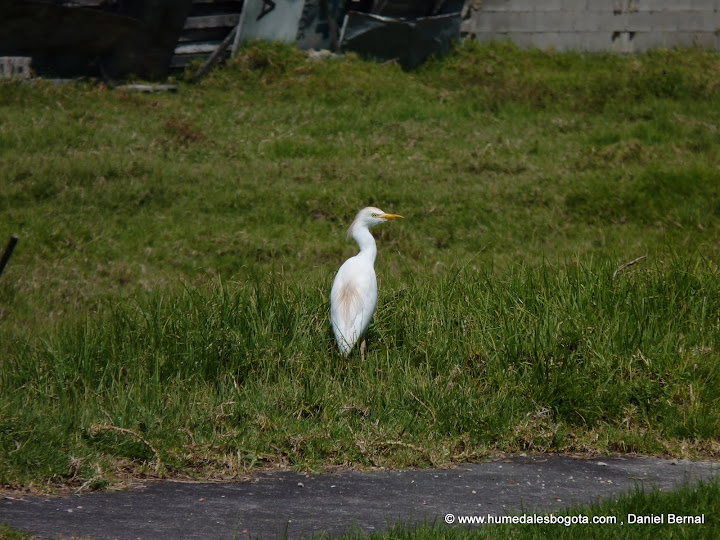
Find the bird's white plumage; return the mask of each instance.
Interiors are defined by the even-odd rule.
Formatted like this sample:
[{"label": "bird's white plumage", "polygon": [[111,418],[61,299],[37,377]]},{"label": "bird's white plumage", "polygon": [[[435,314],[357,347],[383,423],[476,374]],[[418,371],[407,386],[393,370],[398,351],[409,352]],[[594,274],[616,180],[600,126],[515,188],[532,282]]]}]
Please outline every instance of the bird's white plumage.
[{"label": "bird's white plumage", "polygon": [[334,280],[331,292],[331,323],[339,350],[344,356],[348,355],[356,343],[366,332],[377,305],[377,284],[374,264],[377,252],[375,241],[369,231],[371,227],[389,220],[402,217],[394,214],[387,214],[378,208],[368,207],[358,213],[348,231],[348,235],[353,237],[358,244],[360,252],[346,261],[340,268]]},{"label": "bird's white plumage", "polygon": [[376,308],[377,300],[377,285],[373,262],[366,256],[359,254],[345,261],[341,267],[334,281],[331,293],[331,320],[338,347],[343,355],[348,355],[352,348],[361,336],[365,334]]}]

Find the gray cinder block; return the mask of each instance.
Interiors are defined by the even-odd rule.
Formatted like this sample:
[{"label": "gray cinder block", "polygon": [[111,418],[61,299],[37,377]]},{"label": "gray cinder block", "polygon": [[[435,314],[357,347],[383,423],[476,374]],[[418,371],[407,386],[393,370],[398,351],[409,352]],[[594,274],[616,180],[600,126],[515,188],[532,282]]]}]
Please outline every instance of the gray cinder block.
[{"label": "gray cinder block", "polygon": [[7,79],[11,78],[28,79],[31,77],[31,65],[32,57],[1,56],[0,59],[0,78]]}]

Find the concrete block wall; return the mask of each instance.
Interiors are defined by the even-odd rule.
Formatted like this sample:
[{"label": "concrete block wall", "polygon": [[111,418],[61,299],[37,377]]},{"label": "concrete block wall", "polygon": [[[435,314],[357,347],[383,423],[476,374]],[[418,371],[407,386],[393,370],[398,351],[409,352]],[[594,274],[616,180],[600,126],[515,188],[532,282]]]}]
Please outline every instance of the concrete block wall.
[{"label": "concrete block wall", "polygon": [[509,40],[522,47],[560,50],[609,51],[621,53],[641,52],[649,49],[696,46],[720,51],[720,0],[469,0],[466,5],[467,12],[462,31],[482,42]]}]

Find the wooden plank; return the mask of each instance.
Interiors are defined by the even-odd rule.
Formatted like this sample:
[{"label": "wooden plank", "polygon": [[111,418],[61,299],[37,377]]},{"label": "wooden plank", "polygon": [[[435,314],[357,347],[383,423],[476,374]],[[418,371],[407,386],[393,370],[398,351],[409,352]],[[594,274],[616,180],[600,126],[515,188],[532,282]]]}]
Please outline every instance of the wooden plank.
[{"label": "wooden plank", "polygon": [[179,37],[177,45],[200,42],[213,42],[217,41],[219,43],[223,40],[229,30],[227,27],[219,27],[217,28],[212,28],[189,30],[184,30]]},{"label": "wooden plank", "polygon": [[188,54],[186,55],[175,55],[171,58],[170,63],[170,68],[173,69],[184,68],[189,64],[195,60],[204,60],[206,57],[206,55],[194,54]]},{"label": "wooden plank", "polygon": [[238,31],[238,28],[233,28],[223,41],[206,61],[193,75],[193,80],[198,80],[202,77],[223,57],[233,41]]},{"label": "wooden plank", "polygon": [[135,92],[148,93],[169,92],[174,93],[178,92],[178,86],[173,84],[127,84],[118,86],[115,88]]},{"label": "wooden plank", "polygon": [[228,27],[228,28],[236,26],[239,20],[240,16],[239,14],[216,14],[218,15],[196,16],[187,17],[183,30],[194,29],[224,27]]},{"label": "wooden plank", "polygon": [[213,4],[218,3],[227,4],[231,3],[238,4],[242,4],[244,0],[219,0],[221,1],[215,0],[192,0],[192,5],[199,4],[199,5],[206,4]]},{"label": "wooden plank", "polygon": [[220,43],[218,42],[206,42],[202,43],[194,43],[186,45],[181,45],[177,47],[174,52],[176,55],[181,54],[211,53],[215,51]]}]

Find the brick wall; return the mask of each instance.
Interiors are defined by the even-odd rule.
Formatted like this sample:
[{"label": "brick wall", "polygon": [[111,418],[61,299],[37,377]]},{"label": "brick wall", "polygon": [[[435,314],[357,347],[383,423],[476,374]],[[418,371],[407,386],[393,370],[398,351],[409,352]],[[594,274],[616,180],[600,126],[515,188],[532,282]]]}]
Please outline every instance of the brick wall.
[{"label": "brick wall", "polygon": [[463,25],[463,32],[483,42],[509,40],[522,47],[551,48],[557,50],[612,51],[623,53],[639,52],[654,48],[698,46],[720,51],[720,0],[471,0],[469,14]]}]

